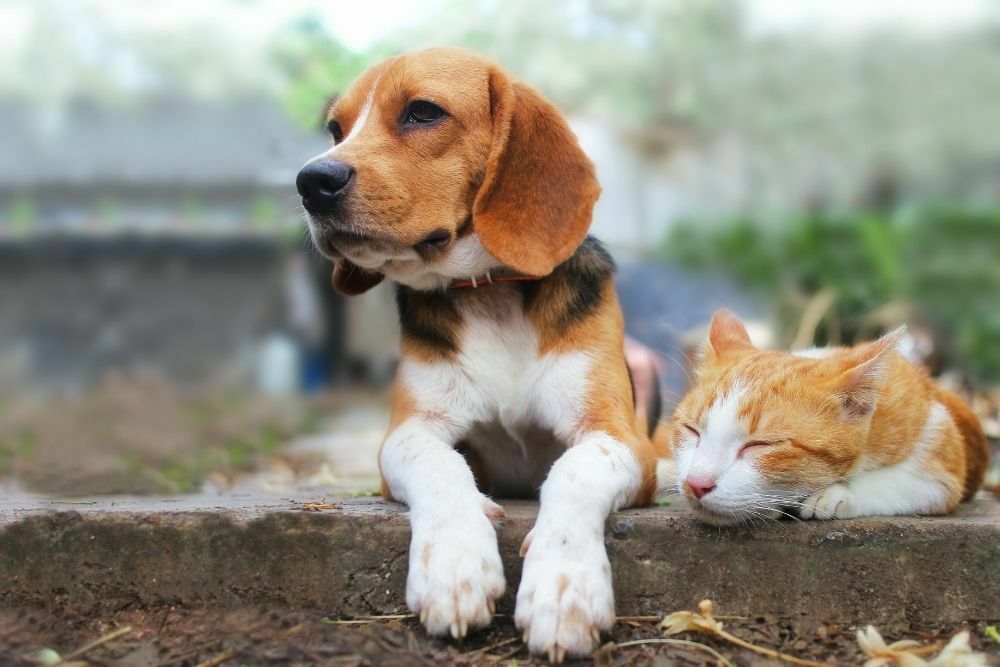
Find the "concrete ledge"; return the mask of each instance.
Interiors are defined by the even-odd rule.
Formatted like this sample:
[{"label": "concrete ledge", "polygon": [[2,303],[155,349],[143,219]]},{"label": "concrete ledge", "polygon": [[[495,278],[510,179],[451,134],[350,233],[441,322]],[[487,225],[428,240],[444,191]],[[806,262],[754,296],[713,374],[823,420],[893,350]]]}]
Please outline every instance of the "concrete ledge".
[{"label": "concrete ledge", "polygon": [[[196,497],[174,499],[103,499],[71,502],[35,499],[0,501],[0,605],[8,607],[62,602],[87,603],[104,609],[163,604],[229,606],[247,603],[274,603],[350,616],[402,611],[409,531],[403,507],[373,498],[327,498],[336,508],[298,512],[294,500]],[[607,541],[614,572],[619,614],[652,614],[692,607],[705,596],[717,600],[731,614],[770,614],[837,623],[888,623],[953,624],[963,620],[1000,620],[1000,504],[982,499],[945,518],[881,518],[832,522],[778,522],[751,532],[712,528],[698,524],[682,506],[623,511],[610,519]],[[519,544],[535,518],[534,503],[504,503],[509,515],[499,533],[510,590],[520,578]],[[500,611],[510,611],[512,600],[509,593]]]}]

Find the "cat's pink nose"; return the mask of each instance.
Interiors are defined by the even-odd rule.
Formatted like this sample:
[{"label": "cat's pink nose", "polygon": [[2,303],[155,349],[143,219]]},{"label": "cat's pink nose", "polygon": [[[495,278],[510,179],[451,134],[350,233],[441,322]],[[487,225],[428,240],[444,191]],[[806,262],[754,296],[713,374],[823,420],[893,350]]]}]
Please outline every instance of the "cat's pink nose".
[{"label": "cat's pink nose", "polygon": [[714,489],[716,484],[715,478],[690,475],[684,480],[686,485],[694,496],[699,499]]}]

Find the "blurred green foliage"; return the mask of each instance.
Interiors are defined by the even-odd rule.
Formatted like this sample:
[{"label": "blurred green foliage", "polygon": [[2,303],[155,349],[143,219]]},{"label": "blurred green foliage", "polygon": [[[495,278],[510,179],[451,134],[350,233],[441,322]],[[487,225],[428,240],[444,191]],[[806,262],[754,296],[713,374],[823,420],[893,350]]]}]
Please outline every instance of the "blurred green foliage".
[{"label": "blurred green foliage", "polygon": [[172,493],[196,491],[210,474],[227,481],[260,469],[291,439],[318,432],[331,409],[324,396],[281,400],[245,391],[242,387],[222,383],[188,388],[159,375],[118,373],[106,376],[96,386],[84,393],[32,394],[28,392],[0,392],[0,477],[12,476],[34,491],[73,495],[104,493]]},{"label": "blurred green foliage", "polygon": [[895,213],[803,214],[782,221],[736,218],[709,224],[701,220],[683,222],[673,229],[664,248],[667,256],[691,268],[723,273],[775,302],[784,342],[790,342],[803,314],[820,293],[831,295],[833,304],[822,314],[813,342],[817,344],[846,344],[872,337],[906,319],[935,333],[935,353],[944,365],[954,365],[972,380],[1000,379],[1000,211],[943,206],[904,209]]},{"label": "blurred green foliage", "polygon": [[1000,133],[995,132],[1000,14],[983,7],[979,19],[959,25],[942,14],[941,31],[921,28],[920,13],[898,7],[891,29],[863,28],[865,11],[843,7],[846,17],[858,13],[858,30],[847,35],[821,23],[765,28],[780,12],[773,3],[727,0],[438,0],[402,22],[379,6],[363,7],[361,13],[386,13],[383,31],[355,51],[337,39],[352,22],[338,3],[221,0],[190,7],[151,12],[142,3],[48,0],[11,4],[3,18],[17,37],[0,48],[0,97],[37,110],[40,137],[81,108],[113,109],[127,117],[163,100],[220,102],[260,98],[279,101],[300,126],[316,130],[325,102],[368,66],[386,56],[435,45],[463,46],[484,52],[539,89],[571,116],[595,121],[617,132],[630,148],[651,157],[665,157],[678,145],[704,153],[737,150],[720,174],[744,182],[749,196],[719,194],[712,210],[795,210],[808,195],[838,205],[853,205],[877,170],[888,168],[896,172],[904,198],[999,202]]},{"label": "blurred green foliage", "polygon": [[365,53],[354,52],[343,46],[326,31],[319,17],[307,14],[294,21],[276,36],[272,50],[272,57],[283,83],[280,97],[286,110],[297,124],[309,130],[324,127],[324,113],[327,105],[334,96],[344,91],[353,79],[368,66],[391,54],[388,49],[376,47]]},{"label": "blurred green foliage", "polygon": [[7,225],[10,230],[17,234],[23,234],[31,231],[37,220],[37,206],[33,199],[22,195],[14,198],[7,212]]}]

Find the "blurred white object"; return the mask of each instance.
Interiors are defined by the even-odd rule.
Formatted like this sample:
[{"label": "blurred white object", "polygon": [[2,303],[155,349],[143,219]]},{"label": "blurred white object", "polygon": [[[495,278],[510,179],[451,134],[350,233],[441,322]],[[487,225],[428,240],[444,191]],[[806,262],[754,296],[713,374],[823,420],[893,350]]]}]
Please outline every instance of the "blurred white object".
[{"label": "blurred white object", "polygon": [[291,328],[307,342],[314,345],[322,341],[323,335],[323,314],[319,296],[311,277],[308,262],[302,254],[296,254],[289,260],[285,277],[285,289],[288,307],[288,318]]},{"label": "blurred white object", "polygon": [[299,356],[297,347],[291,337],[283,334],[273,334],[262,343],[257,368],[257,384],[260,391],[271,396],[287,396],[295,393],[298,385],[299,367]]}]

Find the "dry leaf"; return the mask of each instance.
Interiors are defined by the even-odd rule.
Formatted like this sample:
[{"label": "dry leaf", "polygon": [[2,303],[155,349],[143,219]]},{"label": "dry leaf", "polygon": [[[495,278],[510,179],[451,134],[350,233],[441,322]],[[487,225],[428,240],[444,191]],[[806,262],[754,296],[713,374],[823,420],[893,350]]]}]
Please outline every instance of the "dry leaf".
[{"label": "dry leaf", "polygon": [[320,501],[310,502],[300,503],[293,505],[293,509],[301,511],[319,512],[320,511],[330,509],[337,509],[338,505],[332,503]]},{"label": "dry leaf", "polygon": [[722,631],[722,623],[715,621],[713,614],[713,603],[709,600],[703,600],[699,605],[699,612],[681,611],[675,612],[665,617],[661,622],[659,627],[663,629],[665,634],[669,636],[689,631],[717,634]]},{"label": "dry leaf", "polygon": [[956,634],[936,657],[928,662],[917,653],[926,652],[928,647],[912,640],[902,640],[887,645],[881,635],[871,624],[863,630],[858,630],[857,636],[859,647],[868,659],[863,667],[880,667],[886,665],[897,665],[901,667],[983,667],[987,664],[985,654],[972,651],[969,641],[969,633],[964,631]]}]

